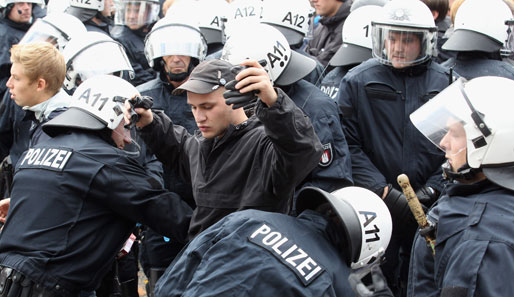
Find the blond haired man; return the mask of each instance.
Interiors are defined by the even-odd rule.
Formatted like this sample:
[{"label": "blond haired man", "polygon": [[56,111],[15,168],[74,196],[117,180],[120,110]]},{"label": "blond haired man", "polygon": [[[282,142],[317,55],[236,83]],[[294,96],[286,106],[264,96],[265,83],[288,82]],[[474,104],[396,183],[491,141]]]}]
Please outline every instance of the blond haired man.
[{"label": "blond haired man", "polygon": [[41,124],[56,116],[67,108],[69,103],[69,97],[65,92],[60,91],[65,75],[65,63],[62,55],[52,44],[45,42],[39,42],[20,45],[14,45],[11,49],[11,74],[6,84],[8,90],[5,94],[0,105],[0,161],[10,154],[12,161],[15,165],[20,155],[30,146],[49,137],[41,131]]}]

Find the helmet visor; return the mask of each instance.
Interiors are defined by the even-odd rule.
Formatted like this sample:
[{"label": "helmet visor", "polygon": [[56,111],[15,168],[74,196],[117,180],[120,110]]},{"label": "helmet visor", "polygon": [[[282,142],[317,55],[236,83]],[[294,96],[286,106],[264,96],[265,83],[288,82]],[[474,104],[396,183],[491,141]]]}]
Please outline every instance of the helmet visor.
[{"label": "helmet visor", "polygon": [[380,63],[398,68],[403,68],[420,64],[430,59],[435,53],[435,46],[437,38],[437,32],[424,28],[402,27],[373,23],[372,30],[372,51],[373,57],[377,59]]},{"label": "helmet visor", "polygon": [[471,110],[465,98],[466,94],[463,87],[464,79],[460,78],[409,116],[415,127],[436,146],[450,155],[454,155],[464,150],[467,144],[466,139],[466,133],[464,127],[472,121],[471,116]]},{"label": "helmet visor", "polygon": [[116,9],[115,20],[115,25],[125,25],[131,29],[136,30],[140,28],[145,25],[151,24],[157,21],[160,7],[158,2],[138,1],[123,1],[117,5]]},{"label": "helmet visor", "polygon": [[134,78],[134,71],[124,50],[121,44],[117,42],[107,41],[96,43],[87,48],[87,50],[83,50],[71,59],[72,63],[71,65],[74,71],[79,74],[82,81],[94,76],[102,74],[111,74],[123,71],[128,71],[131,78]]},{"label": "helmet visor", "polygon": [[145,54],[149,62],[152,63],[154,59],[166,56],[175,55],[189,56],[198,59],[202,61],[205,57],[207,50],[207,46],[205,40],[202,36],[200,31],[192,27],[184,25],[172,25],[160,27],[152,31],[147,37],[145,44]]},{"label": "helmet visor", "polygon": [[41,19],[37,19],[35,23],[33,24],[20,41],[19,43],[22,44],[33,42],[45,41],[50,43],[55,46],[61,51],[69,40],[69,36],[62,31],[58,29],[53,25]]}]

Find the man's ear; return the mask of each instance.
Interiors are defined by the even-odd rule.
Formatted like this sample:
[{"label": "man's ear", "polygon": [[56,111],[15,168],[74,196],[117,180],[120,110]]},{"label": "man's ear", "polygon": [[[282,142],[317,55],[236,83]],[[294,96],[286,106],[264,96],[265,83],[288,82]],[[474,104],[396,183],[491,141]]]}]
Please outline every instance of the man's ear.
[{"label": "man's ear", "polygon": [[47,83],[45,79],[41,78],[38,78],[37,81],[37,91],[45,91],[46,87],[47,87]]},{"label": "man's ear", "polygon": [[431,13],[432,11],[433,19],[436,20],[438,18],[439,14],[440,13],[436,10],[432,10]]}]

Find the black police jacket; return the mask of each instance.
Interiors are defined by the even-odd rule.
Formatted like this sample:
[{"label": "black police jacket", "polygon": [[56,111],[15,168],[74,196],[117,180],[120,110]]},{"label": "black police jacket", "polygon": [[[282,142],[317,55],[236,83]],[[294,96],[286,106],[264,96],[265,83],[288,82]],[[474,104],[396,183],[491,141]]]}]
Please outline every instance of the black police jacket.
[{"label": "black police jacket", "polygon": [[434,63],[415,66],[406,72],[393,71],[393,68],[379,63],[376,59],[369,59],[349,71],[341,82],[337,100],[343,112],[343,127],[351,154],[354,184],[370,189],[380,195],[388,183],[401,190],[396,180],[399,174],[406,173],[415,191],[426,184],[441,192],[443,183],[441,165],[445,160],[444,153],[440,150],[416,129],[410,120],[409,115],[449,85],[448,69]]},{"label": "black police jacket", "polygon": [[10,58],[10,50],[13,45],[18,43],[22,38],[26,32],[29,28],[31,24],[23,23],[17,23],[7,19],[0,18],[0,95],[3,95],[7,88],[5,84],[10,76],[10,69],[11,65]]},{"label": "black police jacket", "polygon": [[323,79],[320,85],[320,87],[321,91],[328,95],[331,98],[335,100],[337,96],[339,89],[339,85],[342,79],[346,74],[349,71],[345,67],[339,66],[331,70]]},{"label": "black police jacket", "polygon": [[489,59],[483,55],[474,55],[470,53],[458,53],[456,58],[450,58],[441,65],[449,68],[453,68],[459,75],[469,80],[481,76],[497,76],[514,79],[514,66],[508,62],[494,59]]},{"label": "black police jacket", "polygon": [[185,296],[277,296],[312,297],[335,296],[344,297],[355,296],[348,282],[350,269],[343,260],[343,252],[336,249],[326,234],[327,221],[317,213],[311,210],[306,210],[296,217],[254,210],[246,210],[229,215],[200,234],[184,249],[179,258],[171,264],[156,285],[155,297]]},{"label": "black police jacket", "polygon": [[102,139],[97,132],[73,131],[56,137],[30,148],[21,158],[16,168],[8,217],[0,236],[0,264],[18,270],[32,280],[65,296],[73,296],[80,290],[91,291],[98,287],[103,276],[111,267],[111,263],[138,221],[163,234],[184,242],[192,210],[176,194],[165,191],[159,183],[147,175],[142,167],[125,153]]},{"label": "black police jacket", "polygon": [[350,154],[341,123],[341,113],[335,101],[331,99],[312,84],[303,80],[301,80],[284,89],[286,93],[301,110],[308,116],[311,121],[315,131],[323,146],[323,154],[318,164],[303,181],[299,187],[310,186],[318,187],[328,192],[353,184]]},{"label": "black police jacket", "polygon": [[137,86],[154,79],[156,75],[155,71],[150,67],[144,53],[144,41],[146,34],[140,31],[134,31],[126,26],[116,25],[110,31],[111,37],[121,43],[124,47],[133,69],[135,73],[135,78],[129,81],[132,85]]},{"label": "black police jacket", "polygon": [[514,192],[500,187],[487,180],[469,185],[461,184],[451,184],[428,214],[428,218],[437,225],[435,251],[435,257],[422,236],[416,235],[409,270],[409,281],[407,293],[407,297],[443,296],[514,296],[514,284],[511,279],[514,274],[514,231],[512,227],[512,219],[514,215]]},{"label": "black police jacket", "polygon": [[295,188],[319,162],[322,152],[322,147],[309,119],[280,89],[276,89],[278,94],[278,101],[270,108],[258,100],[255,115],[240,125],[229,127],[221,139],[204,139],[199,131],[192,136],[181,126],[173,125],[171,120],[161,112],[155,112],[153,122],[141,130],[141,136],[163,164],[174,167],[183,177],[191,182],[196,205],[190,225],[189,236],[193,237],[228,214],[235,211],[249,208],[286,213]]}]

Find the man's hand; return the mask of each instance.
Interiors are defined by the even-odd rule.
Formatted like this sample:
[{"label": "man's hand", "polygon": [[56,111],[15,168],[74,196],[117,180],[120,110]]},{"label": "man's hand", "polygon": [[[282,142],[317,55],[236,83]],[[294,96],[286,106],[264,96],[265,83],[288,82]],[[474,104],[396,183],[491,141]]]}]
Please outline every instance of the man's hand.
[{"label": "man's hand", "polygon": [[359,297],[394,297],[391,291],[387,285],[387,282],[379,266],[377,265],[373,265],[370,270],[371,272],[372,283],[370,286],[366,286],[361,279],[369,273],[354,272],[350,274],[349,278],[349,282],[355,294]]},{"label": "man's hand", "polygon": [[[134,110],[139,116],[139,120],[136,124],[136,127],[142,128],[149,124],[153,121],[153,115],[151,109],[147,109],[139,107],[134,109]],[[124,115],[125,123],[126,125],[130,125],[132,116],[130,112],[132,108],[131,104],[130,104],[127,99],[124,104],[125,106]]]},{"label": "man's hand", "polygon": [[234,87],[241,93],[255,92],[260,99],[270,108],[277,100],[278,96],[274,89],[269,76],[265,70],[257,61],[253,60],[246,60],[241,63],[242,66],[248,66],[250,67],[243,70],[235,77],[238,82]]},{"label": "man's hand", "polygon": [[8,212],[8,211],[10,204],[10,198],[8,198],[0,200],[0,223],[5,223]]}]

